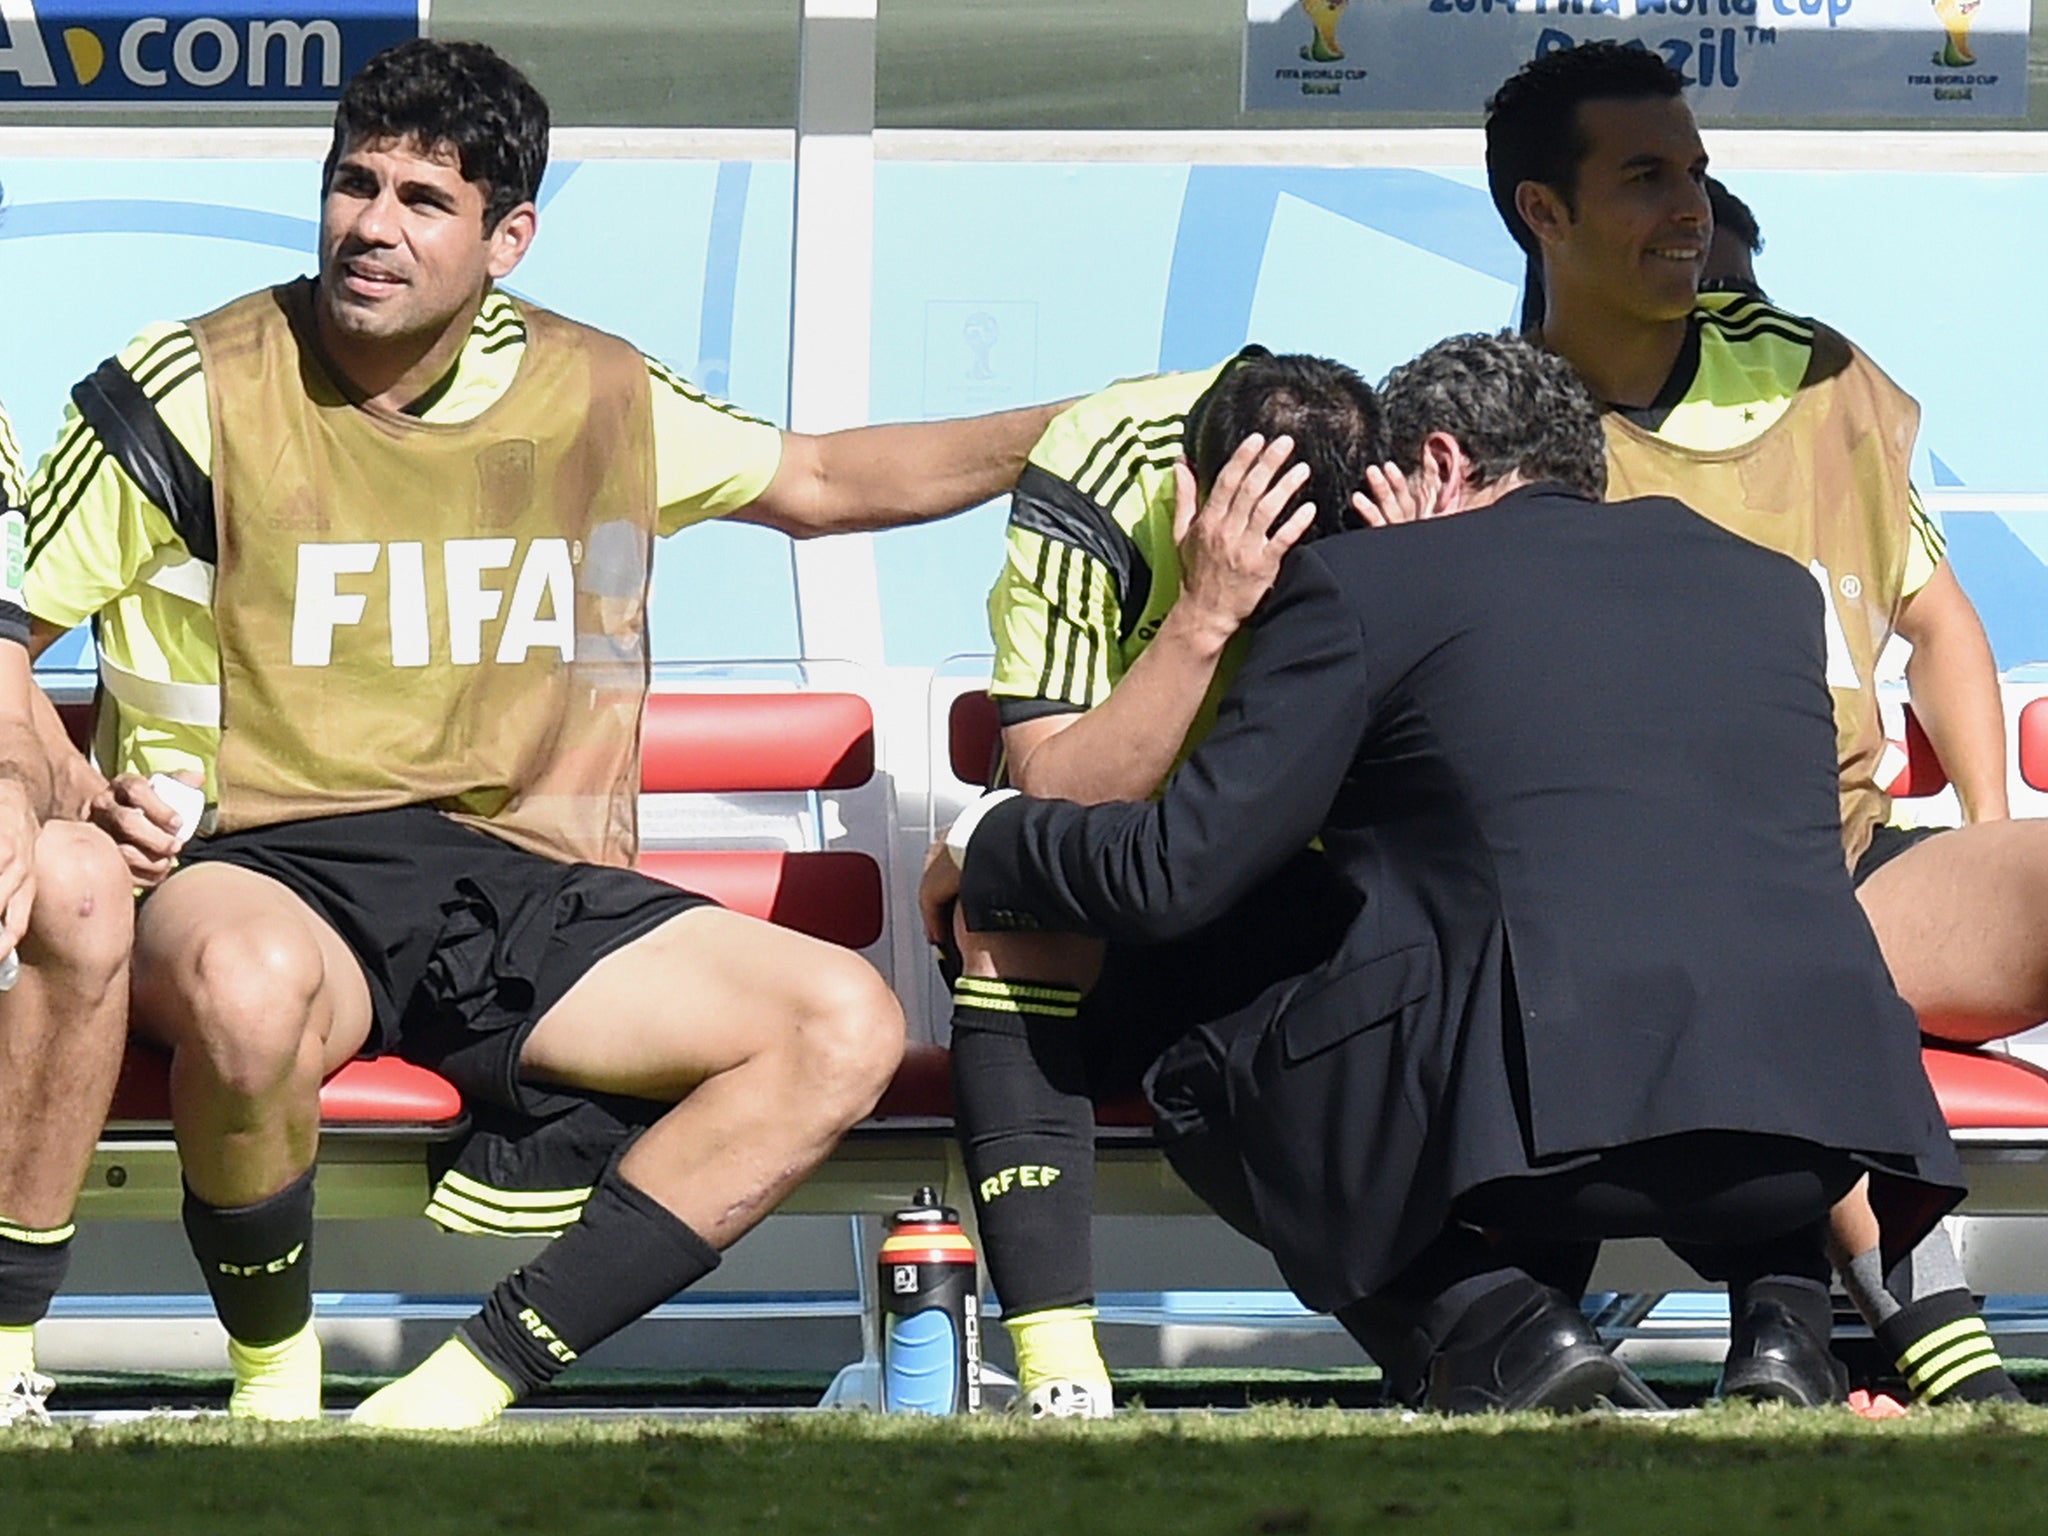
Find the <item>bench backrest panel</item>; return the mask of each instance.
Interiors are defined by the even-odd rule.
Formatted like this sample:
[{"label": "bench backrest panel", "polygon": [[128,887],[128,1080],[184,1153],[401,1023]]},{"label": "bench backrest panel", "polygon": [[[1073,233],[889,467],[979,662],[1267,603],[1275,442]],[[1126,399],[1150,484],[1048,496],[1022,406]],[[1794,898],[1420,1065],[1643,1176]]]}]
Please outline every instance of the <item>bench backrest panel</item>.
[{"label": "bench backrest panel", "polygon": [[969,785],[988,785],[1000,742],[1000,723],[996,705],[987,693],[976,690],[959,694],[951,704],[948,714],[948,762],[955,778]]},{"label": "bench backrest panel", "polygon": [[861,949],[879,940],[885,926],[885,903],[880,869],[865,853],[834,850],[786,852],[781,850],[649,849],[642,853],[638,866],[644,874],[715,899],[726,908],[850,948]]},{"label": "bench backrest panel", "polygon": [[656,692],[649,698],[642,735],[642,788],[645,793],[732,793],[813,791],[858,788],[875,772],[875,721],[870,701],[856,694],[827,692],[707,693]]},{"label": "bench backrest panel", "polygon": [[1951,782],[1932,744],[1911,708],[1904,708],[1906,765],[1886,788],[1895,799],[1925,798],[1938,794]]},{"label": "bench backrest panel", "polygon": [[90,699],[64,701],[56,704],[56,709],[70,739],[82,754],[90,755],[94,716],[94,702]]},{"label": "bench backrest panel", "polygon": [[2048,792],[2048,697],[2033,699],[2021,711],[2018,724],[2018,756],[2020,773],[2024,784],[2037,791]]}]

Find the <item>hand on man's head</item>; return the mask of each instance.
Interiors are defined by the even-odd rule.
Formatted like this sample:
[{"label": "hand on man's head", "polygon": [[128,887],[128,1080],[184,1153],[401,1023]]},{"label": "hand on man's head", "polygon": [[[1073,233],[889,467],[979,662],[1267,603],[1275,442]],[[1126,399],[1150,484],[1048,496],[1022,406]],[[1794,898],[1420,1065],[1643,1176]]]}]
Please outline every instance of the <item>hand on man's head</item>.
[{"label": "hand on man's head", "polygon": [[1353,494],[1352,507],[1367,527],[1378,528],[1440,516],[1439,493],[1442,483],[1435,461],[1426,454],[1412,480],[1392,460],[1366,470],[1367,489]]},{"label": "hand on man's head", "polygon": [[1281,561],[1313,524],[1317,507],[1306,501],[1289,514],[1288,504],[1310,477],[1309,465],[1291,460],[1294,444],[1285,434],[1269,440],[1252,433],[1231,455],[1205,498],[1198,494],[1194,472],[1184,459],[1176,465],[1175,535],[1181,564],[1181,594],[1176,605],[1224,639],[1244,624],[1277,578]]}]

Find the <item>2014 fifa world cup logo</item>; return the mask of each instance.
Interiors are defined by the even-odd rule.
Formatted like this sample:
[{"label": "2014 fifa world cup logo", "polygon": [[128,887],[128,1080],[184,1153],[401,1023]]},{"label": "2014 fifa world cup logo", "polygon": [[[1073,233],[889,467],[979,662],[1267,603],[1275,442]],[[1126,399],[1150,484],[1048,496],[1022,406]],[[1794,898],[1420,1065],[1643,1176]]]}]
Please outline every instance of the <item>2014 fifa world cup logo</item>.
[{"label": "2014 fifa world cup logo", "polygon": [[[1324,63],[1342,60],[1344,52],[1337,38],[1338,24],[1350,0],[1300,0],[1300,7],[1313,24],[1314,34],[1310,42],[1300,49],[1301,57],[1313,62]],[[1954,0],[1938,0],[1938,3],[1954,3]]]},{"label": "2014 fifa world cup logo", "polygon": [[1982,0],[1933,0],[1933,7],[1947,34],[1943,47],[1932,58],[1936,65],[1954,68],[1970,66],[1978,62],[1969,45],[1970,30]]}]

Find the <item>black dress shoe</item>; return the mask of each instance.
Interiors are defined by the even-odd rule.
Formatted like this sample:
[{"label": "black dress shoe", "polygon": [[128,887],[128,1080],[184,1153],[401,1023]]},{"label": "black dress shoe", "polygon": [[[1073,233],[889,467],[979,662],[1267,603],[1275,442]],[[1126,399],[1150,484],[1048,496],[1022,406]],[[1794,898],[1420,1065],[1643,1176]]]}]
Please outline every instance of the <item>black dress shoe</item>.
[{"label": "black dress shoe", "polygon": [[1530,1282],[1526,1297],[1497,1326],[1468,1342],[1453,1341],[1430,1358],[1424,1404],[1435,1411],[1454,1414],[1542,1409],[1564,1412],[1587,1410],[1616,1386],[1620,1377],[1615,1362],[1579,1309],[1560,1293]]},{"label": "black dress shoe", "polygon": [[1777,1300],[1757,1298],[1749,1300],[1731,1327],[1731,1344],[1716,1395],[1756,1402],[1781,1402],[1804,1408],[1846,1401],[1848,1371],[1830,1352],[1826,1344],[1789,1308]]}]

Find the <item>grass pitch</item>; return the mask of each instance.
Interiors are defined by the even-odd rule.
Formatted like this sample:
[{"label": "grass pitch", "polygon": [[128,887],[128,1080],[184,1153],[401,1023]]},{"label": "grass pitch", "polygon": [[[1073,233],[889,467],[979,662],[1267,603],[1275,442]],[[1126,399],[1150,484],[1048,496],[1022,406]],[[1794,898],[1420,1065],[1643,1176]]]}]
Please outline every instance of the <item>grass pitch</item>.
[{"label": "grass pitch", "polygon": [[1918,1410],[1906,1420],[1869,1425],[1838,1409],[1803,1413],[1725,1407],[1675,1419],[1514,1417],[1451,1423],[1324,1409],[1261,1407],[1244,1413],[1128,1414],[1106,1425],[1033,1424],[996,1419],[920,1421],[834,1413],[681,1421],[520,1423],[474,1437],[370,1437],[333,1425],[264,1430],[213,1419],[30,1431],[0,1437],[0,1507],[9,1533],[81,1531],[169,1536],[251,1530],[288,1536],[371,1531],[403,1536],[514,1530],[560,1535],[616,1530],[1063,1533],[1483,1532],[1688,1533],[2040,1533],[2048,1530],[2048,1409]]}]

